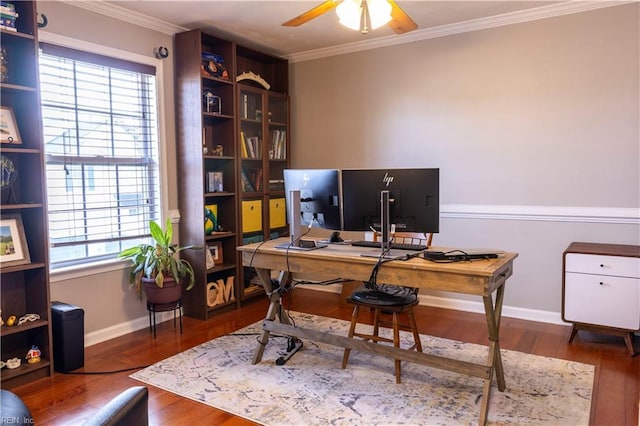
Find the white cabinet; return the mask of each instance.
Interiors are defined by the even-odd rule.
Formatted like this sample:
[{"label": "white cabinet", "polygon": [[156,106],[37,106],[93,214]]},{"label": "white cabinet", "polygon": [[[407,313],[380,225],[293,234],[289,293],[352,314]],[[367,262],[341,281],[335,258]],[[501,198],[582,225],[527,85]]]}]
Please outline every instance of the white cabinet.
[{"label": "white cabinet", "polygon": [[574,323],[569,342],[574,339],[579,329],[611,333],[623,336],[630,352],[634,353],[632,339],[635,331],[640,330],[640,246],[586,243],[572,243],[564,253],[563,264],[563,302],[562,317],[564,321]]}]

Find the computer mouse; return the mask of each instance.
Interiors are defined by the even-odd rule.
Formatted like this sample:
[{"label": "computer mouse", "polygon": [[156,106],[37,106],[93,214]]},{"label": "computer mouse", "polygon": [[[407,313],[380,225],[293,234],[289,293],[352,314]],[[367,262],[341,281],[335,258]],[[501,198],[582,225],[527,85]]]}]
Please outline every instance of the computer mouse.
[{"label": "computer mouse", "polygon": [[336,231],[335,231],[330,235],[329,242],[333,243],[342,242],[344,241],[342,237],[340,236],[340,232]]}]

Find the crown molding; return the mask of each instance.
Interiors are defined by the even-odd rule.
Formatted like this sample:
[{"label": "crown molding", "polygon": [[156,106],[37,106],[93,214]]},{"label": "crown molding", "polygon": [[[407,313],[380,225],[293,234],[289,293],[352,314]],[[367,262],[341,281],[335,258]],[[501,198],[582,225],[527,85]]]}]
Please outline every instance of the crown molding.
[{"label": "crown molding", "polygon": [[[302,62],[327,57],[407,43],[492,28],[544,19],[578,13],[604,8],[628,4],[637,2],[637,0],[573,0],[521,11],[518,11],[482,18],[413,31],[402,35],[393,35],[326,48],[312,50],[284,56],[291,62]],[[132,11],[112,3],[107,3],[102,0],[87,1],[83,0],[58,0],[64,3],[146,28],[172,36],[177,33],[190,30],[179,26]]]},{"label": "crown molding", "polygon": [[527,22],[578,13],[604,8],[628,4],[637,2],[637,0],[585,1],[569,1],[521,11],[510,12],[503,14],[413,31],[407,34],[386,36],[365,41],[350,43],[328,48],[317,49],[290,55],[286,58],[291,62],[300,62],[338,55],[402,44],[480,30]]},{"label": "crown molding", "polygon": [[107,3],[102,0],[95,0],[91,1],[81,0],[57,0],[73,6],[136,25],[165,34],[172,36],[177,33],[182,32],[190,30],[184,27],[179,26],[132,11],[112,3]]}]

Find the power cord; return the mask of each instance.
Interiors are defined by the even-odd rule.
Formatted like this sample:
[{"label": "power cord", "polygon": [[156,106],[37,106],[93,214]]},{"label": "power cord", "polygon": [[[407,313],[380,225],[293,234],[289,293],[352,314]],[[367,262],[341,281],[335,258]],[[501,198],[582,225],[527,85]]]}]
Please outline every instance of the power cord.
[{"label": "power cord", "polygon": [[132,367],[121,369],[116,370],[100,371],[84,371],[78,372],[74,371],[68,372],[63,372],[63,374],[78,375],[92,375],[111,374],[130,371],[135,370],[143,369],[148,367],[151,365],[145,365],[143,366]]}]

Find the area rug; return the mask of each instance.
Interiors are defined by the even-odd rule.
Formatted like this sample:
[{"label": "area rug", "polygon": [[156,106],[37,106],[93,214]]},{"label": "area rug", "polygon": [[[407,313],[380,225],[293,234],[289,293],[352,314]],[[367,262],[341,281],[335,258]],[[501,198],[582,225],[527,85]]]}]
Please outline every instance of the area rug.
[{"label": "area rug", "polygon": [[[334,346],[308,341],[303,341],[303,348],[284,365],[276,365],[276,360],[286,352],[287,338],[271,336],[261,363],[251,364],[261,326],[260,322],[233,333],[210,341],[159,362],[131,375],[134,379],[265,425],[460,425],[477,424],[484,380],[415,364],[402,362],[402,384],[396,384],[393,360],[352,350],[347,369],[341,369],[343,350]],[[594,366],[506,350],[502,350],[506,387],[505,392],[499,392],[494,381],[490,400],[488,423],[498,425],[588,425],[594,375]],[[421,335],[422,344],[425,352],[473,362],[485,363],[488,347]],[[291,316],[298,326],[323,330],[346,336],[349,322],[301,313],[291,312]],[[402,334],[402,345],[408,348],[411,336]]]}]

